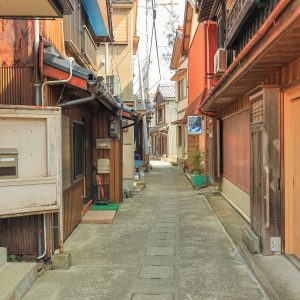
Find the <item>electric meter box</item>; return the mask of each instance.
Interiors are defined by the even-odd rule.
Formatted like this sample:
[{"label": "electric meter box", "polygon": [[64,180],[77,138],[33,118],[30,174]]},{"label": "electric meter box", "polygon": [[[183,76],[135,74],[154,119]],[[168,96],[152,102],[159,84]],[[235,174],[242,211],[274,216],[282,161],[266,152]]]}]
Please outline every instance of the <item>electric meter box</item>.
[{"label": "electric meter box", "polygon": [[20,216],[25,215],[52,212],[57,212],[61,209],[62,195],[62,118],[61,109],[57,107],[12,106],[8,105],[0,105],[0,130],[1,134],[0,143],[0,218],[18,215]]},{"label": "electric meter box", "polygon": [[17,178],[18,176],[18,150],[14,148],[0,148],[0,177],[1,179],[8,178]]}]

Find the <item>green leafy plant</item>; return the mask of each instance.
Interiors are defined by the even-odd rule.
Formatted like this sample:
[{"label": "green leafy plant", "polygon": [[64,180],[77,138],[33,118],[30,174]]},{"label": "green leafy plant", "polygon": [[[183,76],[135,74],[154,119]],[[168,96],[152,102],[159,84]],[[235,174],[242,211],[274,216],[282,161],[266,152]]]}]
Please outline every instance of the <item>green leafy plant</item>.
[{"label": "green leafy plant", "polygon": [[189,163],[191,167],[191,172],[195,174],[204,174],[204,156],[202,152],[198,149],[196,147],[189,158]]},{"label": "green leafy plant", "polygon": [[14,255],[11,255],[7,256],[7,262],[19,262],[18,258]]}]

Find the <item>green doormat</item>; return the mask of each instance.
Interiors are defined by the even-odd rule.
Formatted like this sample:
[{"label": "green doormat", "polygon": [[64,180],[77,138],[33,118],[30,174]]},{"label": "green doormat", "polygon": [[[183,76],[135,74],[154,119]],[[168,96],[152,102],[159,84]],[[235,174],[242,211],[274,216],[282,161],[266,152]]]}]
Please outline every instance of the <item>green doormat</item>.
[{"label": "green doormat", "polygon": [[119,208],[119,204],[115,203],[111,203],[107,205],[95,205],[95,204],[91,206],[89,210],[93,211],[102,210],[113,210],[117,211]]}]

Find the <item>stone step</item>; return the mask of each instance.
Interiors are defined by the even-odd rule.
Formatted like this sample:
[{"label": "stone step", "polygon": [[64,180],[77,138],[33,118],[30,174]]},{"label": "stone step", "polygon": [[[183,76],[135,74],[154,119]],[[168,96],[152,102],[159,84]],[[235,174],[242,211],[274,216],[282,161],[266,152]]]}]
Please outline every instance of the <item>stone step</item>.
[{"label": "stone step", "polygon": [[22,298],[32,285],[35,281],[37,277],[37,263],[27,263],[17,262],[15,263],[7,263],[0,268],[0,300],[9,300],[13,299],[17,300]]}]

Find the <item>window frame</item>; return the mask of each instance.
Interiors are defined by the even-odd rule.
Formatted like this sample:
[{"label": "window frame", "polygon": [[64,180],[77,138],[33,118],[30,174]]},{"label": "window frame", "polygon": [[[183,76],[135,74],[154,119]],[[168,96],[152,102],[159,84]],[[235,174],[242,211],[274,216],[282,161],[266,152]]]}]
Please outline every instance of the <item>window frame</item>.
[{"label": "window frame", "polygon": [[[72,141],[71,156],[72,176],[72,182],[74,183],[82,179],[85,175],[85,147],[86,137],[85,130],[85,126],[84,122],[80,122],[72,119],[71,124],[71,137]],[[82,161],[81,172],[77,174],[75,174],[76,170],[77,155],[75,147],[75,142],[76,144],[75,137],[75,131],[74,131],[76,126],[81,126],[82,130]]]},{"label": "window frame", "polygon": [[181,80],[178,81],[178,100],[180,101],[186,98],[187,96],[187,79],[185,75]]},{"label": "window frame", "polygon": [[183,145],[182,141],[183,137],[183,127],[181,126],[177,126],[176,129],[177,129],[176,131],[177,135],[177,139],[176,141],[177,147],[181,147]]}]

